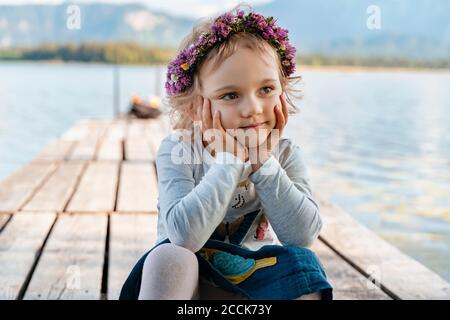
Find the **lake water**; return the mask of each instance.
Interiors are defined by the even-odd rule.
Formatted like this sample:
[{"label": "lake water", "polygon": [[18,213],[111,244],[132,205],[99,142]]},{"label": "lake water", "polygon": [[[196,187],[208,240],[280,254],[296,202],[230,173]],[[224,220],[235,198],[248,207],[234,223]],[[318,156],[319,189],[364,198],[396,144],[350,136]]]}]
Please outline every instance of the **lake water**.
[{"label": "lake water", "polygon": [[[348,72],[331,70],[309,70],[302,72],[304,99],[299,105],[301,112],[290,118],[285,134],[294,139],[303,148],[306,162],[312,173],[313,192],[336,203],[379,235],[450,281],[450,91],[450,73],[379,71],[375,72],[361,71]],[[0,180],[29,161],[53,138],[63,133],[77,120],[87,118],[108,118],[113,116],[113,67],[109,65],[89,64],[0,63]],[[120,109],[125,111],[133,93],[146,98],[156,91],[161,90],[165,69],[160,67],[120,66]]]}]

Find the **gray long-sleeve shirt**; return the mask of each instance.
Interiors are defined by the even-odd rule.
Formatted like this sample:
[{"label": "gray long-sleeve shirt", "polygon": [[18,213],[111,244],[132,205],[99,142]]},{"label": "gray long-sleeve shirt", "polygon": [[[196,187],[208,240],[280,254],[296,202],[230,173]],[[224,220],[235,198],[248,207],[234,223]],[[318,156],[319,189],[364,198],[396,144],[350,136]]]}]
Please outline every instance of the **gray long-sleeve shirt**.
[{"label": "gray long-sleeve shirt", "polygon": [[[308,171],[303,161],[301,149],[289,139],[280,139],[279,152],[273,153],[260,169],[251,174],[251,162],[243,162],[230,153],[220,151],[215,158],[202,146],[201,135],[192,135],[193,130],[174,132],[162,140],[156,160],[159,190],[157,243],[168,237],[172,243],[185,247],[194,252],[200,250],[221,222],[232,222],[245,214],[262,208],[269,222],[271,231],[274,235],[273,244],[308,246],[317,238],[322,226],[318,203],[313,200]],[[267,243],[256,239],[250,235],[246,239],[244,247],[254,250]]]}]

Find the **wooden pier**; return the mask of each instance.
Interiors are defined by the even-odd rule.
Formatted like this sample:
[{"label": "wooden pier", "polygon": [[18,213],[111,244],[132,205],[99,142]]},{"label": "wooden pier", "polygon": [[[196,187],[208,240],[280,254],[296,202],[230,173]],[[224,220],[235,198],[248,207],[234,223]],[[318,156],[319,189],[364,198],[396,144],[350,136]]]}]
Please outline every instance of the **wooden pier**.
[{"label": "wooden pier", "polygon": [[[161,139],[171,131],[166,117],[156,120],[119,119],[109,120],[86,120],[77,123],[63,135],[51,142],[33,161],[13,173],[0,184],[0,299],[117,299],[124,280],[139,257],[153,245],[156,239],[157,205],[157,179],[154,161]],[[450,299],[450,285],[439,276],[377,236],[338,207],[318,198],[325,225],[321,235],[312,248],[320,258],[334,287],[334,299]],[[316,189],[314,197],[321,193]]]}]

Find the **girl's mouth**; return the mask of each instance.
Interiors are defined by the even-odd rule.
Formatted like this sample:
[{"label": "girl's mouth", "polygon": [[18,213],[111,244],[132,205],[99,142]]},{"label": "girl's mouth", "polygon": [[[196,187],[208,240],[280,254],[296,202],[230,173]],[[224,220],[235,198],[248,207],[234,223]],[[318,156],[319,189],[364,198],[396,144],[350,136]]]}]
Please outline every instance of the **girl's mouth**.
[{"label": "girl's mouth", "polygon": [[267,122],[263,122],[255,124],[249,126],[241,127],[240,128],[245,130],[254,128],[255,129],[262,127]]}]

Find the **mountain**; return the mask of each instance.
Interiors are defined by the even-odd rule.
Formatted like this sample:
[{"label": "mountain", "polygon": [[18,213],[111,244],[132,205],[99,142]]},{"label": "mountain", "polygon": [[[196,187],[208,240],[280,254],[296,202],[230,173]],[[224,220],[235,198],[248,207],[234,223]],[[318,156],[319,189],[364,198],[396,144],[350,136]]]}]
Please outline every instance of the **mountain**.
[{"label": "mountain", "polygon": [[[329,55],[351,55],[403,57],[425,59],[450,58],[450,1],[446,0],[373,0],[277,0],[267,4],[257,7],[257,11],[277,17],[279,23],[290,30],[290,38],[302,53],[321,53]],[[370,30],[367,26],[366,22],[369,16],[366,9],[374,3],[380,8],[381,28]]]},{"label": "mountain", "polygon": [[50,42],[59,44],[66,43],[78,43],[94,41],[105,42],[113,41],[136,42],[145,46],[173,47],[177,44],[192,26],[193,21],[189,19],[174,17],[168,14],[152,11],[145,6],[138,4],[115,5],[111,4],[79,4],[80,12],[80,29],[67,28],[67,20],[72,16],[72,12],[67,13],[68,3],[59,5],[40,5],[0,6],[0,47],[31,46],[46,42]]},{"label": "mountain", "polygon": [[[376,4],[381,10],[381,29],[368,30],[366,23],[369,15],[366,11],[369,6],[373,4],[373,0],[275,0],[269,3],[255,7],[256,11],[275,16],[280,24],[290,30],[290,37],[300,54],[321,54],[329,56],[394,57],[420,59],[450,59],[450,0],[377,0]],[[73,30],[66,27],[67,13],[67,4],[59,5],[42,5],[0,6],[0,47],[9,47],[25,45],[36,45],[44,42],[61,43],[106,42],[136,42],[144,46],[177,47],[181,39],[191,30],[194,20],[154,11],[141,4],[80,4],[81,18],[81,28]]]}]

